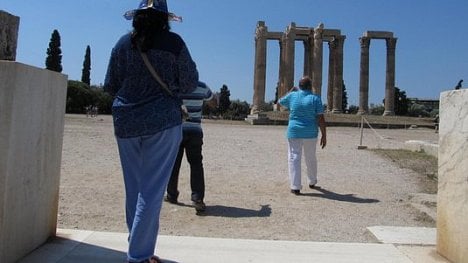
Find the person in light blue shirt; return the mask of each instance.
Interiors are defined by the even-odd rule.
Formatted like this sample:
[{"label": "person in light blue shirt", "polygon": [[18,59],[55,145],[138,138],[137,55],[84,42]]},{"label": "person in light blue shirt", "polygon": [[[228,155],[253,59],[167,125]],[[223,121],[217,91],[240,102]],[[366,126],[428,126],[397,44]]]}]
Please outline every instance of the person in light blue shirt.
[{"label": "person in light blue shirt", "polygon": [[165,200],[173,204],[178,204],[178,194],[179,196],[178,185],[179,172],[184,152],[184,150],[190,167],[190,182],[192,193],[191,198],[197,214],[203,213],[207,208],[204,202],[205,190],[204,169],[202,159],[203,131],[201,125],[203,102],[207,102],[208,106],[212,108],[217,106],[217,97],[204,82],[199,81],[197,87],[192,93],[179,95],[183,100],[183,104],[187,109],[188,117],[183,124],[183,137],[167,188],[167,194]]},{"label": "person in light blue shirt", "polygon": [[317,168],[316,147],[318,134],[320,129],[321,137],[320,144],[323,149],[326,145],[327,141],[326,136],[326,124],[323,112],[323,106],[320,97],[312,93],[312,83],[310,78],[306,76],[299,81],[299,89],[293,87],[289,93],[279,100],[280,104],[289,110],[289,121],[287,130],[288,148],[288,160],[290,184],[290,188],[292,193],[299,195],[302,187],[301,180],[301,165],[302,153],[303,149],[306,163],[308,183],[310,188],[314,188],[317,183]]}]

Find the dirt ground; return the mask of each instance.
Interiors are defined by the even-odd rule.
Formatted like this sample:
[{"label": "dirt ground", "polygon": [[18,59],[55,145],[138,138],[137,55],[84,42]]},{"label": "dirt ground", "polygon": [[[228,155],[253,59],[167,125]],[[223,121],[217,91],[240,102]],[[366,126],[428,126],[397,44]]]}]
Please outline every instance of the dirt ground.
[{"label": "dirt ground", "polygon": [[[377,241],[365,230],[370,226],[417,226],[434,227],[434,222],[417,220],[421,214],[409,205],[409,196],[413,193],[424,192],[427,178],[409,169],[399,167],[395,162],[372,151],[356,149],[360,142],[360,129],[348,127],[328,127],[328,147],[317,150],[320,189],[303,188],[300,197],[289,193],[285,126],[254,126],[225,122],[211,122],[203,123],[205,134],[203,151],[206,182],[206,197],[207,211],[204,216],[197,216],[190,202],[189,171],[185,158],[181,168],[179,205],[164,204],[161,214],[160,234],[167,235],[278,240],[296,240],[346,242],[373,242]],[[63,228],[104,231],[126,232],[124,212],[124,192],[120,164],[110,115],[91,118],[81,115],[66,115],[62,161],[58,227]],[[362,144],[371,148],[396,149],[401,148],[406,140],[424,140],[437,143],[439,135],[428,129],[401,130],[387,129],[378,130],[364,129]]]}]

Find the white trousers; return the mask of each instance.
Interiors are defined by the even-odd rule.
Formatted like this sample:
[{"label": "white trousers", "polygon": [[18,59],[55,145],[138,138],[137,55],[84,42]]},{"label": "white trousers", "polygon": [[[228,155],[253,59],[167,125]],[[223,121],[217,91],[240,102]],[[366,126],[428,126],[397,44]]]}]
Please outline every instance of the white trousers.
[{"label": "white trousers", "polygon": [[302,152],[304,149],[304,154],[307,171],[307,176],[309,185],[313,185],[317,183],[317,165],[316,150],[317,138],[312,139],[288,139],[288,162],[289,170],[290,188],[293,190],[299,190],[302,188],[301,179],[301,166]]}]

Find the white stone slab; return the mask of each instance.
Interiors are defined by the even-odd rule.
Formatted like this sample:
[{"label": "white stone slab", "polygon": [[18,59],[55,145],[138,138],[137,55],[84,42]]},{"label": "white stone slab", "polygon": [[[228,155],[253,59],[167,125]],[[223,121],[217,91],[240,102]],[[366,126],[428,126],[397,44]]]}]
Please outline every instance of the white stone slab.
[{"label": "white stone slab", "polygon": [[432,246],[397,246],[397,248],[415,263],[450,263],[450,261],[449,261],[437,253],[436,247]]},{"label": "white stone slab", "polygon": [[375,226],[366,228],[382,243],[388,244],[421,245],[436,245],[436,240],[437,228],[411,227],[404,227],[382,226]]},{"label": "white stone slab", "polygon": [[[312,262],[331,263],[412,263],[407,257],[394,246],[389,244],[308,242],[228,239],[193,237],[160,236],[158,239],[157,254],[163,258],[166,263],[174,262],[185,263],[227,263],[250,262],[254,263],[277,262],[283,262],[308,263]],[[74,235],[69,235],[70,239],[61,246],[57,246],[53,243],[48,243],[27,258],[23,259],[18,263],[41,262],[55,263],[110,262],[125,262],[127,242],[127,233],[86,232],[82,235],[73,231]],[[45,257],[54,249],[59,258]],[[38,262],[31,259],[47,259]],[[59,234],[66,231],[70,230],[58,230]],[[71,250],[68,246],[74,246]]]}]

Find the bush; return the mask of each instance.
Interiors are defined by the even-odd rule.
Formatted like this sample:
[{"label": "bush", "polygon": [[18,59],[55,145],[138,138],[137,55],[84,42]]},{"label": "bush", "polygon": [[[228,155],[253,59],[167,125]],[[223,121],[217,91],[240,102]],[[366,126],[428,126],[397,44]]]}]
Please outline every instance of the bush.
[{"label": "bush", "polygon": [[414,117],[429,117],[430,115],[430,114],[425,106],[420,104],[413,104],[409,107],[408,111],[408,115]]},{"label": "bush", "polygon": [[348,109],[348,113],[351,114],[357,114],[358,110],[359,112],[359,107],[355,105],[350,105]]},{"label": "bush", "polygon": [[111,114],[112,98],[109,94],[105,93],[101,87],[94,86],[90,87],[86,84],[82,82],[78,81],[69,81],[68,84],[67,92],[66,113],[82,114],[86,113],[86,107],[90,105],[98,106],[99,110],[99,113],[106,114]]},{"label": "bush", "polygon": [[80,114],[85,113],[85,107],[93,104],[93,93],[90,89],[88,85],[82,82],[76,81],[69,81],[68,84],[67,90],[66,113],[75,113]]},{"label": "bush", "polygon": [[385,107],[382,105],[377,105],[371,104],[370,107],[369,111],[370,115],[383,115],[384,111],[385,111]]},{"label": "bush", "polygon": [[240,100],[234,100],[236,101],[232,101],[228,111],[223,114],[223,118],[225,119],[238,120],[243,120],[247,117],[250,112],[250,105],[245,101],[241,102]]}]

